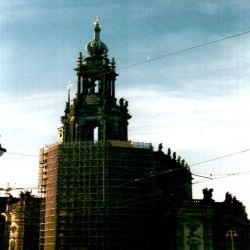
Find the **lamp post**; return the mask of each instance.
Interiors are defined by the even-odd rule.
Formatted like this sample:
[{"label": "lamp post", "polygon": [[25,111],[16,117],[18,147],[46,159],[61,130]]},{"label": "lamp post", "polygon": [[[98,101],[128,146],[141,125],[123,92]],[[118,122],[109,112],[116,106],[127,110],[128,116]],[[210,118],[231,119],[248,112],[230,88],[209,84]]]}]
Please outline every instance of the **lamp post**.
[{"label": "lamp post", "polygon": [[7,150],[1,146],[1,143],[0,146],[0,158]]},{"label": "lamp post", "polygon": [[[0,145],[0,158],[7,150],[1,146],[1,142]],[[1,135],[0,134],[0,136],[1,136]]]},{"label": "lamp post", "polygon": [[234,237],[237,237],[238,236],[236,231],[232,230],[229,230],[228,232],[227,230],[226,237],[230,237],[231,243],[231,249],[234,250],[235,250],[234,245]]}]

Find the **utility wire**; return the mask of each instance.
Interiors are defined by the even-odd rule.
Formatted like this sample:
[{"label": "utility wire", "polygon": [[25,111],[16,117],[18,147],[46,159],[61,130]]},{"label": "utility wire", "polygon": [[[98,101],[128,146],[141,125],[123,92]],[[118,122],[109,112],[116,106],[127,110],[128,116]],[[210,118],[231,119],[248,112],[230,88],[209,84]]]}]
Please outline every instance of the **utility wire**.
[{"label": "utility wire", "polygon": [[[123,70],[141,65],[147,63],[158,60],[168,57],[183,53],[196,49],[216,43],[220,42],[237,37],[250,33],[250,31],[246,31],[222,38],[208,42],[204,43],[184,49],[173,52],[156,57],[149,59],[141,61],[137,63],[126,66],[119,69],[117,70]],[[221,159],[235,155],[242,153],[244,153],[250,151],[250,149],[246,149],[246,150],[241,151],[225,155],[207,160],[193,164],[189,166],[194,166]],[[186,167],[182,167],[177,169],[171,170],[167,170],[155,175],[151,175],[147,177],[143,177],[138,179],[132,180],[134,181],[138,181],[143,179],[146,178],[164,174],[175,171],[185,168]],[[56,87],[50,88],[46,90],[19,97],[19,99],[29,97],[29,96],[49,91],[54,90],[61,87],[62,85]],[[16,153],[11,152],[7,152],[5,153],[16,155],[24,156],[33,157],[37,158],[38,156],[26,154]],[[107,72],[103,74],[108,74],[111,72]]]},{"label": "utility wire", "polygon": [[195,176],[207,179],[213,180],[213,178],[212,177],[208,177],[203,175],[197,174],[192,173],[192,176]]},{"label": "utility wire", "polygon": [[156,57],[146,60],[141,61],[134,64],[133,64],[120,68],[120,70],[128,69],[129,68],[139,66],[139,65],[147,63],[165,58],[170,56],[174,56],[175,55],[184,53],[189,51],[192,50],[207,46],[212,44],[224,41],[230,39],[240,36],[250,33],[250,31],[246,31],[244,32],[243,32],[232,35],[222,38],[208,42],[197,45],[184,49],[183,49],[173,52]]},{"label": "utility wire", "polygon": [[[124,200],[118,201],[114,201],[109,204],[109,208],[117,208],[113,205],[117,205],[120,207],[126,208],[129,204],[129,202],[134,202],[134,201],[139,199],[140,198],[144,198],[152,196],[152,198],[158,194],[154,193],[147,193],[149,194],[145,194],[138,196],[132,197]],[[243,171],[245,172],[232,173],[216,178],[211,178],[202,176],[198,174],[194,174],[192,175],[204,178],[207,178],[207,180],[200,181],[192,183],[193,185],[216,180],[230,177],[234,177],[239,175],[248,174],[250,173],[250,171]],[[142,178],[135,179],[123,184],[119,186],[115,186],[112,188],[121,188],[126,186],[127,184],[145,180],[146,179],[150,177],[150,178],[167,173],[178,170],[183,169],[183,167],[175,170],[164,171],[158,174],[152,175]],[[218,157],[208,160],[193,164],[193,166],[203,164],[207,162],[218,160],[224,158],[243,153],[248,152],[250,149],[246,149],[248,150],[244,150]],[[19,189],[25,190],[26,189],[37,189],[37,187],[31,187],[33,188],[25,187],[23,188],[12,188],[12,191]],[[172,191],[183,186],[184,185],[181,185],[170,188],[168,188],[168,191]],[[121,206],[122,202],[124,204],[125,202],[125,205]],[[76,211],[73,213],[77,213],[80,211]],[[143,202],[150,202],[148,201],[140,201]],[[4,191],[6,189],[0,188]],[[79,200],[77,199],[72,199],[75,200]],[[109,189],[108,187],[107,192]],[[157,200],[158,198],[154,199]],[[12,153],[15,154],[17,153]]]},{"label": "utility wire", "polygon": [[[233,153],[227,154],[213,158],[199,162],[189,165],[188,166],[188,167],[192,167],[210,162],[215,161],[222,159],[240,154],[242,154],[250,151],[250,149],[246,149],[244,150],[238,151]],[[166,174],[172,172],[178,171],[183,169],[187,167],[185,166],[174,169],[171,169],[163,171],[157,174],[151,174],[147,176],[135,179],[123,184],[122,186],[123,186],[132,182],[136,182],[145,179]],[[38,158],[39,156],[27,154],[10,152],[7,151],[6,153],[14,155],[16,155],[30,157]],[[202,176],[198,174],[192,174],[194,175],[206,178],[203,176]],[[209,178],[210,177],[206,177],[207,178]]]},{"label": "utility wire", "polygon": [[[244,150],[232,153],[217,157],[213,158],[212,158],[208,160],[203,161],[189,165],[187,166],[190,167],[191,167],[207,163],[208,162],[216,161],[221,159],[229,157],[240,154],[245,153],[249,151],[250,151],[250,149],[245,149],[247,150]],[[132,180],[129,182],[122,185],[124,185],[128,184],[132,182],[135,182],[150,178],[158,176],[167,174],[173,172],[179,171],[186,168],[186,166],[184,166],[174,169],[169,169],[156,174],[153,174]]]},{"label": "utility wire", "polygon": [[12,99],[10,99],[3,102],[5,103],[12,103],[14,101],[24,99],[31,96],[38,95],[43,93],[52,91],[60,88],[64,86],[67,86],[65,85],[59,85],[57,86],[43,90],[39,91],[33,92],[32,93],[21,96],[18,96]]},{"label": "utility wire", "polygon": [[13,155],[24,156],[37,158],[40,156],[27,154],[20,153],[8,152],[8,151],[4,154],[11,154]]},{"label": "utility wire", "polygon": [[[175,169],[172,169],[166,170],[156,174],[152,174],[139,178],[134,179],[124,183],[118,186],[110,187],[107,191],[114,188],[116,189],[119,188],[127,188],[129,184],[131,184],[143,181],[159,176],[168,174],[172,172],[179,171],[187,167],[184,167],[186,166]],[[250,171],[244,171],[246,172],[234,173],[225,175],[217,178],[213,178],[207,177],[197,174],[191,174],[194,176],[203,177],[201,178],[206,178],[206,180],[194,182],[193,185],[198,184],[205,182],[212,181],[225,178],[232,177],[244,174],[249,174],[250,172]],[[243,150],[236,152],[217,157],[207,160],[192,164],[189,166],[195,166],[207,163],[207,162],[216,161],[224,158],[229,157],[248,152],[250,149],[245,149],[247,150]],[[25,156],[38,157],[33,155],[28,155],[15,153],[9,153],[18,155]],[[147,194],[145,197],[148,195],[152,195],[151,194]],[[133,198],[131,199],[133,200],[135,199]],[[130,199],[126,200],[126,201],[130,200]],[[113,205],[116,203],[112,204]]]},{"label": "utility wire", "polygon": [[[164,199],[165,201],[166,197],[161,196],[160,198],[159,193],[153,192],[149,192],[151,193],[147,193],[139,195],[135,195],[134,197],[130,197],[130,198],[113,201],[107,203],[107,207],[108,209],[121,208],[126,208],[132,205],[133,207],[135,202],[144,203],[148,202],[157,201]],[[186,185],[181,184],[181,185],[170,187],[169,187],[164,191],[168,191],[168,193],[170,193],[177,189],[181,188]],[[246,171],[246,172],[235,173],[227,176],[222,177],[224,178],[231,177],[238,175],[250,173],[250,171]],[[96,212],[101,209],[100,208],[100,207],[96,208],[92,208],[91,211],[92,212]],[[70,199],[70,201],[78,201],[80,197],[84,198],[84,196],[80,196],[77,198]],[[71,213],[72,214],[77,214],[83,212],[80,210],[78,210]],[[215,180],[215,179],[210,180],[203,181],[206,182],[207,182]],[[195,184],[199,184],[199,182],[195,182],[197,183],[192,183],[193,185]],[[221,176],[220,178],[216,178],[218,179],[222,179],[222,178]]]},{"label": "utility wire", "polygon": [[[173,56],[187,52],[193,50],[203,47],[213,44],[221,42],[227,40],[237,37],[245,35],[249,33],[250,33],[250,29],[249,31],[247,31],[235,34],[218,39],[200,44],[187,48],[168,53],[163,55],[144,60],[140,61],[136,63],[121,67],[117,69],[117,72],[139,66],[140,65],[148,63],[155,61],[160,60],[167,57]],[[65,85],[59,85],[61,86],[56,86],[42,91],[36,92],[22,96],[18,97],[14,99],[13,100],[20,99],[21,99],[34,95],[50,91],[60,88]],[[101,75],[109,74],[113,71],[109,71],[101,74]],[[99,74],[89,78],[94,78],[100,75],[100,74]],[[6,102],[12,102],[12,100],[11,100],[4,101]],[[82,79],[84,80],[88,79],[86,78],[87,79]]]},{"label": "utility wire", "polygon": [[198,181],[193,183],[194,184],[199,184],[204,182],[213,181],[220,179],[222,179],[230,177],[234,177],[240,175],[246,174],[250,174],[250,171],[246,171],[242,172],[234,173],[224,175],[216,178],[212,178],[209,180]]},{"label": "utility wire", "polygon": [[193,166],[191,167],[206,163],[213,161],[219,160],[225,158],[236,155],[248,152],[249,150],[250,152],[250,149],[246,149],[244,150],[228,154],[214,158],[207,160],[192,164],[189,166]]},{"label": "utility wire", "polygon": [[[135,196],[130,198],[117,201],[110,201],[112,202],[107,204],[109,209],[120,208],[125,208],[132,204],[129,203],[132,202],[140,200],[140,204],[141,203],[155,201],[163,199],[165,199],[165,197],[157,197],[158,194],[154,192],[150,192],[152,193],[143,194]],[[250,173],[250,171],[245,171],[243,172],[228,174],[224,176],[213,179],[192,183],[193,185],[198,184],[205,182],[212,181],[225,178],[232,177],[239,175],[248,174]],[[166,190],[169,192],[173,192],[175,190],[184,186],[182,183],[181,185],[170,187]],[[14,191],[20,189],[24,190],[33,189],[37,189],[37,187],[25,187],[23,188],[13,188],[9,191]],[[84,198],[84,195],[81,195],[76,198],[70,199],[69,198],[69,202],[78,201],[80,197]],[[153,201],[152,199],[148,200],[141,200],[143,198],[148,198],[151,196],[156,198]],[[101,208],[100,207],[98,208],[92,208],[91,211],[94,212]],[[78,210],[71,213],[82,213],[80,212],[82,211]],[[32,209],[33,211],[38,210],[38,212],[40,208],[36,208],[34,209],[36,210]],[[119,188],[119,186],[117,186],[113,188]],[[1,188],[3,191],[7,189]]]},{"label": "utility wire", "polygon": [[[115,201],[111,201],[111,202],[106,205],[108,205],[108,209],[122,208],[126,208],[132,205],[134,205],[134,202],[138,201],[141,203],[156,201],[164,199],[166,199],[166,197],[158,197],[159,193],[151,192],[152,193],[148,193],[134,196],[134,197],[129,198]],[[234,173],[223,176],[215,179],[211,179],[199,182],[192,183],[193,185],[202,183],[203,182],[207,182],[219,179],[237,176],[237,175],[248,174],[250,173],[250,171],[246,171],[244,172]],[[171,192],[184,186],[184,184],[176,186],[167,188],[167,192]],[[84,195],[81,195],[76,198],[73,198],[69,199],[70,202],[79,201],[79,198],[84,198]],[[102,208],[100,207],[95,207],[97,208],[92,207],[90,212],[96,212]],[[76,209],[76,211],[72,211],[71,214],[75,214],[82,213],[82,210]],[[35,187],[28,187],[24,188],[16,188],[17,189],[21,189],[25,190],[32,189],[38,189]],[[33,211],[31,212],[40,211],[40,208],[32,208],[34,209],[29,209]],[[143,199],[148,198],[151,197],[155,199],[153,199],[145,200]],[[10,191],[15,191],[15,188],[12,188],[14,189]],[[88,211],[89,213],[89,208]]]}]

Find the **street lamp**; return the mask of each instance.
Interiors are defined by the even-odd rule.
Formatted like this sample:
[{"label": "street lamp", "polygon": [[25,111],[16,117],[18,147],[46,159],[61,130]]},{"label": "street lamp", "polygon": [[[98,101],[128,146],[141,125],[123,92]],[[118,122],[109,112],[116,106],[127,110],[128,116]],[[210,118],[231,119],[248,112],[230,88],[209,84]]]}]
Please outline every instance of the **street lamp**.
[{"label": "street lamp", "polygon": [[0,158],[7,150],[1,146],[1,143],[0,146]]},{"label": "street lamp", "polygon": [[236,231],[232,230],[230,230],[226,233],[226,237],[230,237],[231,243],[231,249],[234,250],[235,250],[234,245],[234,237],[237,237],[238,236]]}]

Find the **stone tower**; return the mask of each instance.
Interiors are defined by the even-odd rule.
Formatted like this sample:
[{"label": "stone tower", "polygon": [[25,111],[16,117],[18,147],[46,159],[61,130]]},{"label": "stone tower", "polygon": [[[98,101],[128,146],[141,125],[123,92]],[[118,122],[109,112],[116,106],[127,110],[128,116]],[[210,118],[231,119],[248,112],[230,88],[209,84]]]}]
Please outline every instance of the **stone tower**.
[{"label": "stone tower", "polygon": [[68,98],[68,102],[66,103],[65,114],[61,119],[63,126],[59,130],[59,139],[64,142],[100,140],[117,140],[126,141],[128,137],[128,120],[131,117],[128,113],[128,102],[121,98],[118,105],[115,95],[115,83],[117,74],[115,70],[115,60],[114,58],[110,61],[108,57],[108,47],[100,40],[100,23],[98,17],[95,22],[94,33],[94,39],[86,45],[86,49],[88,53],[88,57],[83,60],[82,53],[79,54],[75,70],[77,75],[77,92],[72,105],[70,105],[70,92]]},{"label": "stone tower", "polygon": [[[115,93],[115,83],[117,75],[115,67],[115,59],[109,60],[107,46],[100,40],[100,23],[98,18],[94,26],[94,38],[87,46],[88,57],[84,58],[80,52],[75,70],[77,75],[77,92],[72,102],[69,91],[64,114],[61,118],[62,126],[59,130],[59,139],[57,143],[47,146],[41,150],[40,161],[39,185],[42,198],[40,241],[40,250],[118,250],[125,250],[174,249],[175,242],[171,240],[175,235],[175,231],[167,228],[173,228],[173,215],[176,216],[172,208],[176,206],[176,201],[184,199],[190,199],[192,195],[190,170],[186,164],[169,151],[167,155],[162,152],[162,144],[156,152],[150,143],[128,141],[128,121],[131,117],[128,112],[128,102],[122,98],[117,101]],[[165,238],[166,231],[171,237]]]}]

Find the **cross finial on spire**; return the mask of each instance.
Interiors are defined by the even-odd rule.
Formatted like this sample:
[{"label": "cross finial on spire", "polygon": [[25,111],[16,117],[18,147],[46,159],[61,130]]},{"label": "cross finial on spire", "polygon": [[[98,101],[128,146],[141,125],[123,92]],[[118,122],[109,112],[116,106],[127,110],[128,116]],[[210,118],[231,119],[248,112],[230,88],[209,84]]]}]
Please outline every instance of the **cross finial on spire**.
[{"label": "cross finial on spire", "polygon": [[69,82],[67,84],[67,90],[70,90],[73,85],[70,81],[69,79]]},{"label": "cross finial on spire", "polygon": [[99,26],[100,24],[100,20],[99,16],[97,16],[95,22],[94,21],[95,26]]}]

